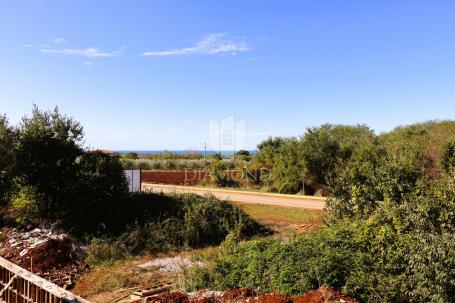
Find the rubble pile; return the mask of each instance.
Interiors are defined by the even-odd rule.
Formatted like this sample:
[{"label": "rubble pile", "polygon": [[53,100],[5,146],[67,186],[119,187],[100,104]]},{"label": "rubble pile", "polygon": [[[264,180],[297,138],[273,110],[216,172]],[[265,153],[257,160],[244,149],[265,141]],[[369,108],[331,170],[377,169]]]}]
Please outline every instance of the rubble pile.
[{"label": "rubble pile", "polygon": [[5,228],[0,230],[0,256],[58,285],[67,289],[72,287],[76,279],[88,270],[87,266],[83,264],[83,249],[82,245],[64,233],[60,233],[54,232],[48,229],[42,229],[36,228],[29,231],[24,231],[13,228]]},{"label": "rubble pile", "polygon": [[191,268],[195,266],[199,267],[203,267],[206,265],[200,261],[192,261],[188,258],[181,256],[176,256],[174,257],[170,257],[158,258],[143,264],[137,266],[142,269],[157,268],[160,272],[167,273],[179,273],[183,271],[183,269],[187,269]]}]

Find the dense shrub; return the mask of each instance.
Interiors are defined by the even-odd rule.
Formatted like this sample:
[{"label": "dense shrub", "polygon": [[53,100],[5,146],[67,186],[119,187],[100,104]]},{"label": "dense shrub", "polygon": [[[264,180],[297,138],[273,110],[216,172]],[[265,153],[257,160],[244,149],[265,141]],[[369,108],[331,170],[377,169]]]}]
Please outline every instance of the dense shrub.
[{"label": "dense shrub", "polygon": [[210,175],[210,182],[216,185],[221,187],[225,187],[228,185],[229,181],[226,164],[221,160],[217,160],[210,163],[209,169]]},{"label": "dense shrub", "polygon": [[455,139],[454,141],[450,141],[445,144],[444,148],[441,163],[442,161],[442,166],[445,172],[449,172],[455,168]]},{"label": "dense shrub", "polygon": [[[356,258],[350,236],[348,227],[334,236],[328,232],[294,237],[286,240],[278,238],[255,240],[244,243],[235,240],[235,236],[229,237],[222,245],[218,258],[208,266],[203,268],[195,268],[189,271],[183,281],[182,286],[188,290],[192,290],[207,287],[220,290],[247,287],[257,289],[261,292],[278,292],[283,294],[294,295],[302,294],[307,290],[317,288],[322,284],[340,288],[345,284],[349,272],[355,270],[356,266],[355,262]],[[187,280],[191,283],[183,283]]]},{"label": "dense shrub", "polygon": [[3,215],[5,211],[9,197],[8,197],[11,193],[13,183],[14,171],[14,147],[16,139],[16,134],[12,127],[10,126],[6,117],[0,115],[0,224],[3,219]]},{"label": "dense shrub", "polygon": [[444,143],[455,140],[455,121],[431,121],[427,122],[398,127],[392,131],[387,133],[381,134],[379,138],[390,156],[395,159],[399,159],[404,162],[413,167],[415,171],[422,173],[426,178],[433,179],[437,179],[441,173],[441,160],[444,148]]},{"label": "dense shrub", "polygon": [[[157,194],[138,194],[129,198],[120,205],[113,206],[109,212],[105,222],[106,230],[110,231],[112,237],[106,237],[102,240],[96,239],[89,248],[89,259],[91,263],[109,259],[122,258],[131,255],[172,251],[220,244],[231,231],[237,231],[242,239],[247,239],[256,235],[267,235],[271,232],[254,221],[239,208],[227,202],[219,200],[212,196],[203,197],[192,194],[169,195]],[[126,211],[125,207],[127,202],[129,206]]]},{"label": "dense shrub", "polygon": [[128,189],[127,182],[122,165],[115,156],[111,156],[98,151],[94,151],[85,153],[76,159],[76,163],[77,183],[75,187],[78,192],[83,194],[77,196],[67,208],[68,215],[64,217],[64,226],[70,228],[76,228],[88,231],[92,228],[94,228],[101,222],[105,212],[116,202],[113,201],[123,201],[127,196]]},{"label": "dense shrub", "polygon": [[[186,273],[181,285],[190,289],[209,287],[217,289],[245,287],[252,287],[264,292],[275,291],[292,295],[298,295],[309,289],[325,285],[341,290],[345,293],[357,298],[362,302],[451,302],[455,292],[455,256],[454,252],[455,214],[455,175],[445,175],[435,184],[430,183],[419,185],[414,192],[403,195],[401,202],[388,199],[377,202],[376,209],[367,216],[346,216],[333,221],[329,221],[320,229],[310,234],[297,236],[291,240],[275,239],[259,240],[241,243],[230,238],[223,245],[218,257],[205,268],[197,268]],[[428,188],[424,193],[421,188]]]}]

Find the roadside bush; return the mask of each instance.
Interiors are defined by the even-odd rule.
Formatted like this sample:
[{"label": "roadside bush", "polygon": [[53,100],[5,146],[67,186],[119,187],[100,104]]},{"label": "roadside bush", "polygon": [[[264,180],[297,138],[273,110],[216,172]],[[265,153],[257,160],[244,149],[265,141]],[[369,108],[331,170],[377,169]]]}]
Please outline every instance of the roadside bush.
[{"label": "roadside bush", "polygon": [[220,187],[224,187],[228,186],[229,182],[230,181],[228,176],[227,169],[228,169],[225,164],[222,160],[218,160],[211,162],[209,168],[210,174],[210,182],[215,185]]},{"label": "roadside bush", "polygon": [[258,145],[258,152],[252,159],[250,166],[254,169],[263,169],[269,173],[263,175],[263,183],[272,191],[283,193],[296,193],[303,190],[305,193],[323,195],[327,194],[327,187],[332,180],[337,178],[339,171],[357,154],[359,149],[375,144],[377,140],[372,130],[363,125],[352,126],[325,124],[319,127],[308,128],[302,138],[269,138]]},{"label": "roadside bush", "polygon": [[295,193],[303,189],[306,194],[330,195],[334,183],[351,169],[345,166],[352,166],[351,161],[358,162],[359,154],[363,153],[365,149],[370,149],[374,146],[380,149],[384,164],[399,170],[391,176],[384,170],[386,179],[390,177],[389,187],[395,181],[396,187],[393,191],[393,195],[409,192],[406,188],[400,189],[400,182],[395,177],[399,176],[411,181],[403,187],[412,186],[416,179],[425,179],[435,181],[440,178],[443,170],[447,171],[452,154],[449,143],[443,148],[444,143],[455,141],[455,121],[431,121],[402,127],[398,127],[392,131],[378,136],[365,125],[341,125],[325,124],[318,127],[308,128],[303,136],[298,139],[279,137],[267,139],[258,145],[258,152],[253,156],[249,165],[253,169],[264,169],[267,173],[263,174],[262,185],[268,190],[286,193]]}]

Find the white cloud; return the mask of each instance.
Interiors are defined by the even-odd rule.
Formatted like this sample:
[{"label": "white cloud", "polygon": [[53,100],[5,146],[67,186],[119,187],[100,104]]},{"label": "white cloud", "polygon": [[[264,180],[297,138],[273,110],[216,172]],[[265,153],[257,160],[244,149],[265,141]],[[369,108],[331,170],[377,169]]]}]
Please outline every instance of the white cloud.
[{"label": "white cloud", "polygon": [[92,57],[90,58],[97,57],[112,57],[120,55],[120,51],[102,51],[96,48],[76,49],[71,49],[65,48],[67,49],[42,49],[39,51],[45,54],[67,55],[79,56]]},{"label": "white cloud", "polygon": [[66,43],[65,42],[67,41],[65,39],[61,38],[57,38],[52,41],[56,44]]},{"label": "white cloud", "polygon": [[227,39],[227,33],[214,33],[204,37],[193,46],[184,48],[166,50],[158,51],[152,51],[144,52],[143,56],[159,57],[168,56],[188,55],[197,54],[204,54],[213,55],[227,53],[234,55],[240,52],[244,52],[250,50],[250,49],[246,42],[242,40],[239,41]]},{"label": "white cloud", "polygon": [[24,45],[25,47],[29,48],[33,48],[33,45],[28,43]]}]

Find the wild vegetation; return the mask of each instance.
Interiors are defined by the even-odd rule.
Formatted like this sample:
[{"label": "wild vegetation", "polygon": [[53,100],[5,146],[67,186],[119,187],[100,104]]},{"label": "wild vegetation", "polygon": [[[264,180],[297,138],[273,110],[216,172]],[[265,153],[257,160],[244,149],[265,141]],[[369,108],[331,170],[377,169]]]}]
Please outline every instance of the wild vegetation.
[{"label": "wild vegetation", "polygon": [[[193,194],[181,194],[169,195],[144,193],[133,195],[128,201],[128,210],[125,209],[125,204],[119,205],[111,212],[113,217],[106,221],[110,235],[106,235],[102,238],[93,238],[88,251],[88,263],[93,264],[105,261],[117,260],[132,256],[177,251],[187,249],[218,245],[223,241],[230,232],[237,232],[243,240],[259,235],[263,236],[271,234],[271,231],[250,218],[247,214],[238,207],[225,201],[221,201],[212,196],[203,197]],[[115,228],[115,226],[123,226],[123,228]]]},{"label": "wild vegetation", "polygon": [[[263,292],[273,291],[296,296],[308,290],[326,286],[339,290],[363,302],[452,302],[455,292],[455,122],[448,121],[423,123],[398,128],[388,133],[377,135],[366,126],[323,125],[309,130],[300,138],[271,138],[260,144],[256,155],[240,155],[236,160],[247,164],[249,170],[261,170],[261,179],[249,179],[273,191],[291,193],[304,192],[325,194],[328,198],[323,225],[319,229],[303,234],[250,239],[257,235],[270,235],[270,231],[253,220],[240,207],[209,197],[186,195],[128,194],[120,158],[83,149],[83,129],[76,121],[55,111],[46,113],[35,108],[30,118],[24,118],[18,126],[11,126],[5,116],[0,119],[0,203],[2,225],[56,225],[90,241],[87,260],[92,264],[139,255],[173,251],[221,244],[204,266],[188,268],[179,279],[179,286],[188,290],[204,288],[220,289],[250,287]],[[220,175],[214,181],[225,187],[227,165],[218,157],[209,164],[209,168]],[[262,216],[279,215],[264,209]]]},{"label": "wild vegetation", "polygon": [[168,196],[150,193],[138,194],[130,194],[127,190],[127,182],[119,158],[99,151],[88,151],[82,146],[84,132],[82,126],[75,120],[59,113],[58,108],[52,112],[42,111],[35,107],[30,118],[25,117],[18,126],[10,126],[5,116],[0,118],[0,215],[1,225],[29,226],[50,226],[68,231],[79,237],[90,239],[92,244],[89,250],[89,261],[123,258],[132,255],[162,252],[209,245],[215,245],[221,243],[229,232],[236,230],[246,239],[257,234],[267,234],[269,231],[251,219],[240,208],[210,196],[182,195]]},{"label": "wild vegetation", "polygon": [[[453,163],[453,140],[455,133],[453,122],[430,122],[395,129],[392,133],[376,136],[364,126],[349,127],[325,125],[308,131],[309,138],[295,139],[270,139],[259,146],[258,161],[272,168],[265,182],[278,189],[297,183],[321,187],[329,197],[324,225],[316,231],[285,240],[281,238],[241,242],[235,234],[231,234],[222,245],[218,257],[211,261],[208,267],[190,269],[181,280],[181,285],[187,289],[196,289],[207,287],[216,289],[248,287],[294,295],[324,285],[335,288],[364,302],[451,302],[455,292],[455,241],[455,175]],[[301,163],[300,177],[291,178],[282,172],[294,173],[293,164]],[[304,154],[288,152],[298,146],[305,146],[305,142],[311,142],[310,146],[299,150]],[[313,161],[321,167],[317,170],[306,161]],[[306,158],[306,148],[312,151]]]},{"label": "wild vegetation", "polygon": [[13,127],[8,124],[6,118],[2,118],[0,145],[5,151],[2,155],[1,162],[2,171],[1,197],[2,221],[6,223],[35,224],[59,224],[65,228],[91,228],[96,223],[98,215],[115,199],[123,199],[127,193],[126,179],[123,173],[123,169],[118,160],[100,152],[88,152],[82,147],[83,133],[83,127],[71,118],[60,114],[56,108],[53,112],[44,112],[35,107],[31,118],[25,117],[18,126]]}]

